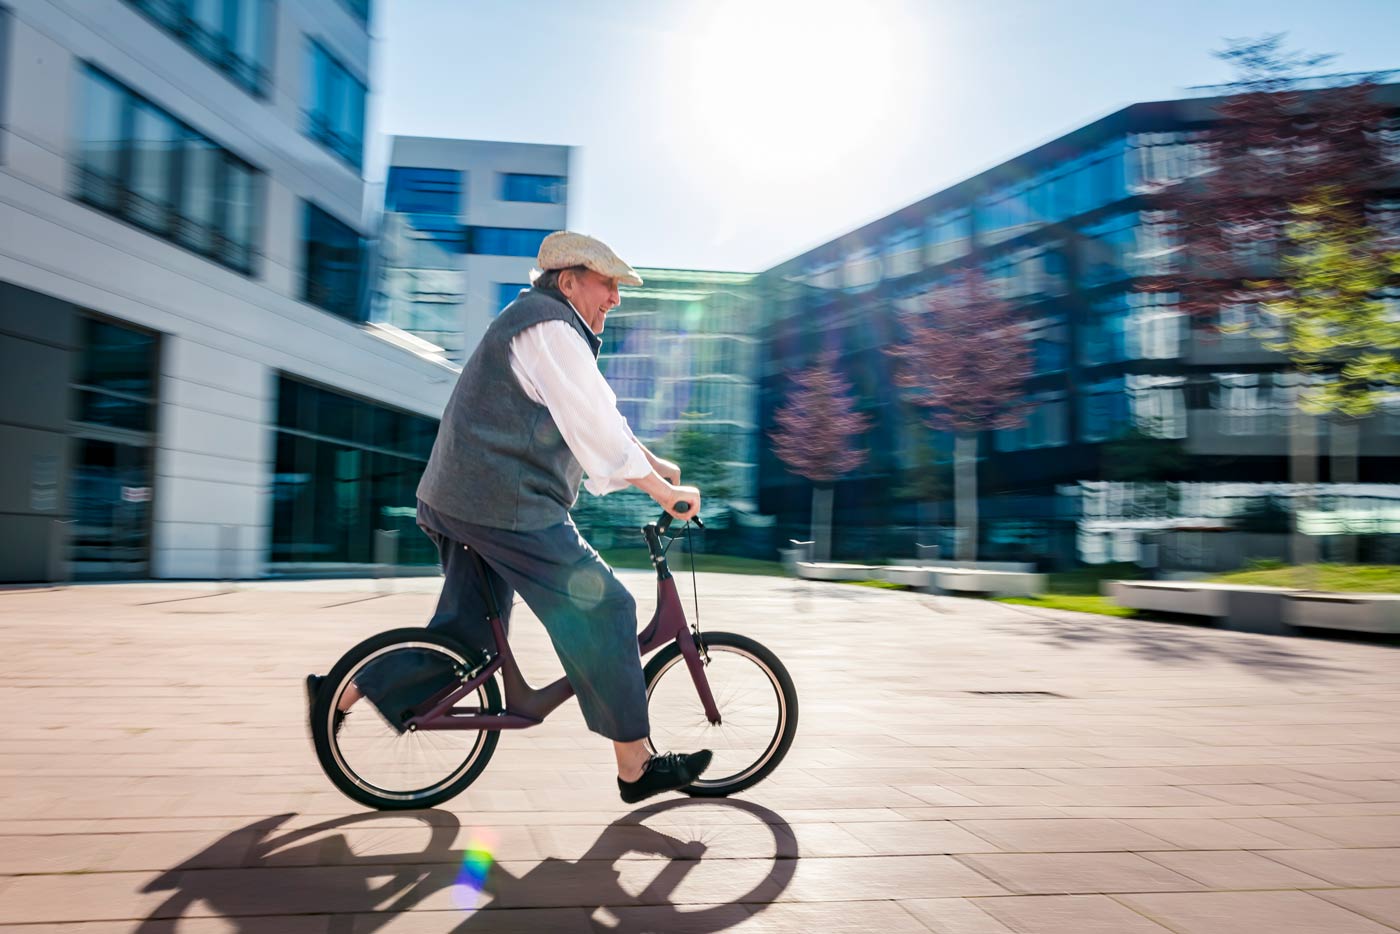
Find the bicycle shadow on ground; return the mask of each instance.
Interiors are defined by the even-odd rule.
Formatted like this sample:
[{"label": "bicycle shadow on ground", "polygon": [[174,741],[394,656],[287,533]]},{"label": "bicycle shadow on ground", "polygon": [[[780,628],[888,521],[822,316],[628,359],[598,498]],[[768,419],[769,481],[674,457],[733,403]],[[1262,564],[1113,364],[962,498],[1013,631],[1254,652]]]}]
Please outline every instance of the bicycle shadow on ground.
[{"label": "bicycle shadow on ground", "polygon": [[[390,813],[368,812],[278,832],[295,814],[276,815],[233,831],[146,885],[142,892],[172,891],[171,895],[142,921],[135,934],[171,934],[183,918],[216,917],[241,934],[294,934],[325,930],[327,915],[344,916],[343,929],[368,934],[390,923],[402,912],[418,908],[453,934],[498,930],[509,909],[535,909],[546,926],[552,909],[572,916],[573,928],[591,921],[595,930],[635,934],[646,931],[720,932],[759,912],[787,888],[796,870],[797,846],[791,826],[772,811],[748,801],[681,798],[643,807],[610,824],[577,861],[555,858],[516,860],[503,851],[501,863],[463,839],[459,817],[445,810]],[[685,809],[716,806],[745,812],[749,827],[760,823],[772,835],[773,847],[762,860],[772,863],[760,879],[744,881],[742,893],[726,899],[721,893],[692,908],[674,903],[675,890],[701,865],[708,846],[703,836],[722,837],[733,828],[733,821],[684,821]],[[409,852],[385,852],[386,847],[407,837],[427,843]],[[667,822],[657,829],[643,822],[663,814]],[[634,853],[663,859],[628,860]],[[528,865],[518,876],[511,870]]]}]

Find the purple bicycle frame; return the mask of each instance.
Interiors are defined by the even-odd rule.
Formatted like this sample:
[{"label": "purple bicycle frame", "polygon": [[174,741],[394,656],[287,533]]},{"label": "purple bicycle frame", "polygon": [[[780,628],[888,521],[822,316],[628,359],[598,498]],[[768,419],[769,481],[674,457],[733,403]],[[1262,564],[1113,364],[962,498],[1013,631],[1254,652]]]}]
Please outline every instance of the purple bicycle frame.
[{"label": "purple bicycle frame", "polygon": [[[488,620],[498,652],[482,666],[464,674],[461,680],[445,688],[411,710],[404,722],[407,730],[490,730],[523,729],[537,725],[575,692],[565,676],[537,690],[527,683],[513,657],[490,586],[485,587],[490,605]],[[638,635],[639,652],[643,657],[674,640],[688,668],[709,722],[716,725],[722,722],[705,674],[698,633],[689,627],[659,537],[667,531],[672,517],[664,513],[661,520],[642,528],[657,575],[657,608],[647,627]],[[476,707],[460,708],[454,705],[500,671],[505,694],[505,710],[498,713]],[[471,552],[479,574],[486,581],[484,560],[475,551]]]}]

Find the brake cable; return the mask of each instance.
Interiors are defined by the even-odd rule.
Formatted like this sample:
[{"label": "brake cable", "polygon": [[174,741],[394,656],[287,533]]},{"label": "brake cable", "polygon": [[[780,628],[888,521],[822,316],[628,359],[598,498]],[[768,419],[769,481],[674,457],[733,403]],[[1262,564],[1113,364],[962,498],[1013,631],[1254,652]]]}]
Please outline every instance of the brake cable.
[{"label": "brake cable", "polygon": [[[699,623],[698,583],[695,565],[693,541],[691,537],[691,522],[687,520],[684,525],[690,567],[692,574],[692,589],[695,611],[694,620],[691,627],[704,664],[708,666],[710,659],[707,648],[702,638]],[[670,540],[663,549],[663,558],[667,555],[672,544],[679,538],[679,534],[669,534]]]}]

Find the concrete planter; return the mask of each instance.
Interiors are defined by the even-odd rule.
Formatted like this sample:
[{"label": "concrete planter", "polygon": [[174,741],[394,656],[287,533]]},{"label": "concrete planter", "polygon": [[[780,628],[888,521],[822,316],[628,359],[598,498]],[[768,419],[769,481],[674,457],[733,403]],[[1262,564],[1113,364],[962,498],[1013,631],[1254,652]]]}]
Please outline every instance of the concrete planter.
[{"label": "concrete planter", "polygon": [[1400,633],[1400,594],[1332,594],[1295,592],[1287,595],[1283,602],[1284,619],[1292,626],[1347,630],[1352,631],[1391,634]]}]

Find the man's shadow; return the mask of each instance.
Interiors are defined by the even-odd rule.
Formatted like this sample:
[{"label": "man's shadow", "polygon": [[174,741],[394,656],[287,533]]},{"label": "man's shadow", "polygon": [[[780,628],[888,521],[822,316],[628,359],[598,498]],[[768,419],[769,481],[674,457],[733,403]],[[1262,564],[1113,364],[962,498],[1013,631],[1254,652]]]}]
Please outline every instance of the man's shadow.
[{"label": "man's shadow", "polygon": [[[580,908],[589,916],[601,906],[612,910],[615,921],[595,922],[604,930],[622,932],[675,929],[683,922],[687,931],[720,931],[761,910],[788,886],[796,869],[797,846],[791,827],[775,813],[752,802],[728,799],[704,802],[746,812],[773,834],[774,846],[770,870],[747,891],[719,905],[706,898],[707,907],[683,911],[670,900],[683,878],[697,867],[708,846],[702,841],[673,836],[642,823],[656,815],[702,805],[698,800],[673,799],[640,809],[610,824],[578,861],[547,857],[518,877],[480,850],[453,848],[462,824],[450,811],[434,810],[391,814],[367,812],[278,833],[291,814],[273,816],[234,831],[144,886],[143,892],[172,890],[172,894],[143,921],[136,934],[169,934],[173,923],[198,905],[197,915],[222,917],[241,934],[284,934],[289,916],[356,915],[355,931],[370,932],[442,892],[433,908],[450,906],[468,914],[453,928],[445,912],[443,929],[462,934],[488,927],[492,908]],[[397,828],[418,824],[427,832],[427,846],[409,853],[356,855],[346,830],[375,821]],[[622,888],[619,861],[633,852],[668,857],[660,872],[635,895]],[[628,907],[651,906],[631,924]]]}]

